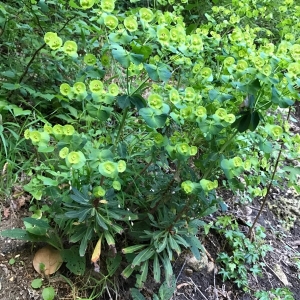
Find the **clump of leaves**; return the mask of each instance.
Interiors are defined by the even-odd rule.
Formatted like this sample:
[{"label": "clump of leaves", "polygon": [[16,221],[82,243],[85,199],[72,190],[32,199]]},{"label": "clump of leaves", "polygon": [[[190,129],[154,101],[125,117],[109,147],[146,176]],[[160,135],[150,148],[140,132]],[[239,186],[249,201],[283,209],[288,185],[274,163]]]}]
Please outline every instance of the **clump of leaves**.
[{"label": "clump of leaves", "polygon": [[264,265],[261,260],[267,253],[267,252],[272,250],[271,246],[262,242],[265,236],[263,227],[256,227],[256,237],[254,242],[251,242],[249,238],[246,237],[244,233],[240,231],[237,221],[233,220],[231,216],[224,216],[218,217],[213,227],[216,231],[224,236],[226,240],[224,247],[228,251],[219,253],[217,260],[221,265],[222,267],[219,272],[222,276],[223,281],[228,280],[233,280],[239,288],[241,287],[247,290],[248,284],[248,273],[258,276],[262,275],[261,267]]}]

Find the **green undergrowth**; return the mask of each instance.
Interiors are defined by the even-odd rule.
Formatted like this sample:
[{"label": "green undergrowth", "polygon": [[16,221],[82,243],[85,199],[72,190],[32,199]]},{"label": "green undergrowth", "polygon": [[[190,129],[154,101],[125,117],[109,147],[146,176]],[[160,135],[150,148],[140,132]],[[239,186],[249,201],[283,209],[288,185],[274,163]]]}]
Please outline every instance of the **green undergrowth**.
[{"label": "green undergrowth", "polygon": [[[241,202],[251,202],[254,197],[267,197],[271,185],[280,187],[288,177],[288,185],[300,191],[297,182],[300,169],[292,163],[300,158],[300,136],[290,130],[292,107],[299,97],[300,52],[299,25],[300,6],[289,0],[273,2],[248,0],[207,3],[200,19],[196,1],[154,1],[136,1],[131,5],[121,1],[106,0],[56,1],[25,1],[0,2],[1,46],[1,80],[0,107],[1,167],[9,166],[11,177],[24,171],[31,179],[23,188],[32,196],[30,217],[24,219],[25,228],[2,232],[2,235],[38,242],[43,241],[58,249],[71,272],[82,276],[89,260],[97,271],[101,262],[101,271],[108,279],[119,271],[125,279],[134,275],[137,289],[131,291],[136,296],[150,275],[156,283],[165,280],[168,287],[172,285],[173,272],[172,261],[185,249],[190,249],[197,259],[201,257],[202,245],[196,236],[199,228],[207,226],[203,218],[219,210],[226,211],[228,206],[216,192],[220,187],[242,195]],[[219,254],[220,262],[228,266],[221,273],[224,280],[236,276],[232,263],[239,265],[240,282],[236,282],[239,287],[247,286],[245,260],[237,254],[233,257]],[[245,234],[241,247],[250,255],[252,245],[246,243]],[[231,243],[242,237],[227,237]],[[251,272],[259,272],[253,264]]]}]

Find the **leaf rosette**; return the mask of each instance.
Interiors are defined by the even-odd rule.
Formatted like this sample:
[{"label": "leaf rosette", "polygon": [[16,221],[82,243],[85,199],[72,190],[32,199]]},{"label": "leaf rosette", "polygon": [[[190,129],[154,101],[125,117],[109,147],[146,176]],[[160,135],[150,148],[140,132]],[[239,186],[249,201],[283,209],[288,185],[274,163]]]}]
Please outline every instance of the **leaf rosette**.
[{"label": "leaf rosette", "polygon": [[202,120],[206,119],[207,115],[207,111],[205,107],[201,106],[198,106],[195,110],[195,114],[197,117],[198,118],[201,120]]},{"label": "leaf rosette", "polygon": [[112,186],[114,190],[120,191],[121,189],[121,183],[118,181],[113,181]]},{"label": "leaf rosette", "polygon": [[194,89],[195,88],[190,87],[187,87],[185,90],[185,97],[184,99],[189,102],[193,101],[193,99],[194,101],[196,97],[196,93]]},{"label": "leaf rosette", "polygon": [[200,73],[201,78],[205,81],[212,81],[213,79],[212,71],[211,68],[207,67],[205,67],[201,69],[199,73]]},{"label": "leaf rosette", "polygon": [[151,108],[159,110],[162,108],[163,104],[163,100],[162,96],[161,96],[158,94],[151,94],[148,98],[148,103]]},{"label": "leaf rosette", "polygon": [[168,29],[164,27],[163,28],[162,26],[157,29],[157,35],[158,41],[162,44],[168,44],[170,40],[170,33]]},{"label": "leaf rosette", "polygon": [[52,130],[54,135],[56,136],[54,137],[58,137],[57,138],[62,136],[64,133],[63,126],[59,124],[55,124],[57,125],[54,125]]},{"label": "leaf rosette", "polygon": [[44,127],[43,128],[45,132],[49,134],[49,135],[53,133],[52,126],[48,124],[44,124]]},{"label": "leaf rosette", "polygon": [[219,108],[219,110],[218,108],[213,116],[215,120],[224,120],[227,115],[227,111],[225,109],[221,108]]},{"label": "leaf rosette", "polygon": [[290,54],[295,61],[299,62],[300,60],[300,44],[295,44],[293,45],[292,45],[289,51],[290,51]]},{"label": "leaf rosette", "polygon": [[119,88],[117,84],[113,83],[111,83],[108,87],[108,91],[111,95],[116,96],[119,94]]},{"label": "leaf rosette", "polygon": [[46,44],[50,44],[48,43],[52,40],[54,40],[58,37],[57,33],[51,32],[46,32],[44,36],[44,40]]},{"label": "leaf rosette", "polygon": [[190,181],[185,181],[181,183],[181,187],[184,191],[187,194],[191,194],[193,192],[194,188],[194,183]]},{"label": "leaf rosette", "polygon": [[230,124],[233,124],[235,122],[236,118],[234,114],[228,114],[224,117],[224,121]]},{"label": "leaf rosette", "polygon": [[62,39],[60,37],[56,36],[55,38],[50,39],[50,41],[48,43],[49,47],[53,50],[59,50],[57,49],[61,48],[62,44]]},{"label": "leaf rosette", "polygon": [[237,156],[237,157],[232,158],[232,162],[234,167],[236,168],[243,167],[243,162],[241,158]]}]

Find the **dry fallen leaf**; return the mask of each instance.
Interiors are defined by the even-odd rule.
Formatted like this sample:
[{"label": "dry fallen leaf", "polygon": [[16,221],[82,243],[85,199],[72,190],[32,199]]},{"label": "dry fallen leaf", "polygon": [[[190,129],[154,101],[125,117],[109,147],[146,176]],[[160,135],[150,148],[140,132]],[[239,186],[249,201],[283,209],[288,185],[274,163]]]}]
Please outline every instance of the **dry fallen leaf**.
[{"label": "dry fallen leaf", "polygon": [[[60,267],[63,261],[59,251],[56,249],[50,246],[45,246],[37,251],[35,255],[33,260],[33,264],[34,268],[39,274],[50,275],[56,272]],[[43,266],[42,268],[41,270],[41,266]]]},{"label": "dry fallen leaf", "polygon": [[22,194],[20,197],[18,197],[15,201],[14,199],[14,203],[15,205],[17,210],[18,210],[23,206],[25,205],[26,199]]},{"label": "dry fallen leaf", "polygon": [[290,284],[287,279],[287,278],[280,265],[279,264],[275,264],[274,267],[274,271],[277,276],[285,286],[290,286]]},{"label": "dry fallen leaf", "polygon": [[4,218],[8,218],[10,214],[10,208],[4,207],[3,210],[3,214]]},{"label": "dry fallen leaf", "polygon": [[92,263],[96,263],[99,259],[101,254],[101,246],[102,234],[98,241],[93,252],[91,260]]}]

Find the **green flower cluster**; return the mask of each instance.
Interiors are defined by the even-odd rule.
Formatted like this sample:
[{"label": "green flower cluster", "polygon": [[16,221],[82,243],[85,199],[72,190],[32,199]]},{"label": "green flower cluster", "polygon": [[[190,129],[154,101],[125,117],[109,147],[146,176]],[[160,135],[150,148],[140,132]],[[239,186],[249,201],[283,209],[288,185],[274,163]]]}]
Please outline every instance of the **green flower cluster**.
[{"label": "green flower cluster", "polygon": [[66,41],[62,47],[62,43],[63,45],[62,39],[56,34],[58,33],[50,32],[46,32],[44,36],[44,40],[47,45],[53,50],[58,50],[62,51],[66,54],[72,57],[78,57],[77,50],[77,44],[73,41]]}]

